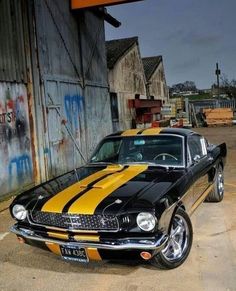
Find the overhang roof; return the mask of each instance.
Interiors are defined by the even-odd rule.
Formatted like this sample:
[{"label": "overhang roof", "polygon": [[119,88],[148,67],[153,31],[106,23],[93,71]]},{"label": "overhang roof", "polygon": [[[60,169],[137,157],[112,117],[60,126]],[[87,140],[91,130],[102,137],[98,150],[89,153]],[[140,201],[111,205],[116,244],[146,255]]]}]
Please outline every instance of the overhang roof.
[{"label": "overhang roof", "polygon": [[147,80],[151,80],[150,79],[158,67],[159,65],[162,61],[162,56],[154,56],[152,57],[148,57],[142,58],[145,74]]},{"label": "overhang roof", "polygon": [[106,42],[107,61],[107,65],[109,69],[112,69],[118,60],[135,44],[138,44],[138,37],[132,37],[130,38],[118,39],[107,41]]}]

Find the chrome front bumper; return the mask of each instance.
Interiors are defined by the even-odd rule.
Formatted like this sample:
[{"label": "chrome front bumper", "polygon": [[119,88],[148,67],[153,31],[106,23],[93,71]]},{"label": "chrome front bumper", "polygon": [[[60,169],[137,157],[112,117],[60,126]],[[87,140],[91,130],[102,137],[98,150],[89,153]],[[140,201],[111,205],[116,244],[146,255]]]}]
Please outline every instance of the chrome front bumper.
[{"label": "chrome front bumper", "polygon": [[152,238],[124,238],[115,240],[103,239],[99,242],[87,241],[82,241],[70,242],[52,238],[47,238],[40,236],[36,234],[32,231],[27,229],[22,228],[18,228],[17,225],[13,225],[9,230],[14,233],[18,236],[25,238],[25,239],[56,244],[66,246],[75,246],[88,248],[94,248],[110,250],[150,250],[161,251],[164,247],[168,240],[168,236],[165,234],[159,235]]}]

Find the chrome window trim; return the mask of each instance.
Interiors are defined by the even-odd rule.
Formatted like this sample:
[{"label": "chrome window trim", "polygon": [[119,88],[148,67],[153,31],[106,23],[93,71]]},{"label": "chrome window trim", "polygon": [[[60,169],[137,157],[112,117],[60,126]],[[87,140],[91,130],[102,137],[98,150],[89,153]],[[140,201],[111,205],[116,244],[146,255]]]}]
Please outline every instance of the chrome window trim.
[{"label": "chrome window trim", "polygon": [[[207,152],[206,139],[202,136],[198,134],[194,133],[190,135],[187,138],[187,150],[190,158],[190,162],[188,166],[188,167],[192,167],[190,166],[194,165],[193,159],[192,159],[189,146],[189,138],[194,137],[192,136],[196,136],[199,137],[201,146],[202,154],[202,155],[199,160],[200,161],[204,160],[207,156]],[[204,156],[204,151],[202,146],[202,142],[200,141],[204,140],[206,149],[206,153]]]}]

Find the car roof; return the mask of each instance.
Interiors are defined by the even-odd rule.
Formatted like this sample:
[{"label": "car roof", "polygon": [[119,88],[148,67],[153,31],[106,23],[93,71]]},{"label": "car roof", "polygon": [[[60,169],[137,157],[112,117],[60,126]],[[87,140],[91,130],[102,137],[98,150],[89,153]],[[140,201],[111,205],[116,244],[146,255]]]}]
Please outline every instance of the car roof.
[{"label": "car roof", "polygon": [[196,133],[191,130],[182,128],[166,128],[152,127],[154,128],[138,129],[131,129],[124,131],[120,131],[112,134],[106,137],[129,136],[143,135],[147,136],[149,135],[168,134],[175,134],[183,136],[188,136]]}]

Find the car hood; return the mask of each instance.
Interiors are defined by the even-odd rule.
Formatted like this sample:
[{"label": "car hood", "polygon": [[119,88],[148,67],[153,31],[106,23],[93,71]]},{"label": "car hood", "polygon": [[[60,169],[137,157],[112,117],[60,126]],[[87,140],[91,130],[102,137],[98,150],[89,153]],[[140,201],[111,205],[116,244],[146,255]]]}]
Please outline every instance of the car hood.
[{"label": "car hood", "polygon": [[172,186],[182,176],[183,170],[167,170],[161,167],[153,167],[143,164],[135,164],[133,165],[111,165],[107,166],[95,165],[90,165],[80,168],[49,181],[24,193],[16,198],[12,205],[19,203],[25,205],[28,210],[60,213],[81,214],[90,215],[104,213],[115,213],[129,211],[135,211],[138,209],[150,209],[166,193],[167,193]]}]

